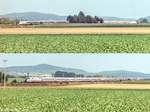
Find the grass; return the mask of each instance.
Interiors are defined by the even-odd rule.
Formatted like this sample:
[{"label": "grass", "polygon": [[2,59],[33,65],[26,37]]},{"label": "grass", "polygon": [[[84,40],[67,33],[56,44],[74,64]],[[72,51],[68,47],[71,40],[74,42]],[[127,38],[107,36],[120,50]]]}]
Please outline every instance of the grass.
[{"label": "grass", "polygon": [[3,53],[150,53],[150,35],[0,35],[0,52]]},{"label": "grass", "polygon": [[95,89],[55,89],[41,88],[37,88],[21,89],[15,88],[17,89],[4,89],[0,91],[0,112],[150,112],[150,90],[115,90]]}]

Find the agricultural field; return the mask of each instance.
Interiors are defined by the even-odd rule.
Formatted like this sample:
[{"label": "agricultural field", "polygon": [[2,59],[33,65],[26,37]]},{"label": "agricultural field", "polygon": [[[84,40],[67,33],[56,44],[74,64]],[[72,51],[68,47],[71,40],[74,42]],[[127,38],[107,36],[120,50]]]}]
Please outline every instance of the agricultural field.
[{"label": "agricultural field", "polygon": [[88,88],[103,89],[150,89],[150,84],[145,82],[144,81],[141,85],[138,81],[136,82],[135,82],[132,84],[128,83],[124,84],[118,83],[112,83],[114,82],[110,83],[96,84],[85,84],[73,85],[63,86],[63,88]]},{"label": "agricultural field", "polygon": [[65,89],[36,88],[22,88],[24,89],[18,88],[7,88],[5,89],[1,89],[0,92],[0,112],[150,112],[150,90],[125,90],[109,89],[111,90],[105,89]]},{"label": "agricultural field", "polygon": [[67,34],[59,35],[55,34],[51,35],[44,34],[46,35],[36,35],[32,34],[28,35],[21,34],[23,35],[17,35],[13,34],[9,35],[8,34],[6,35],[0,35],[0,52],[3,53],[150,53],[150,35],[138,35],[134,34],[130,35],[124,34],[115,34],[117,35],[111,34],[100,35],[96,34]]},{"label": "agricultural field", "polygon": [[57,28],[1,28],[0,30],[0,34],[150,34],[150,27],[83,27],[85,28],[81,27],[77,27],[73,28],[68,27],[64,28],[59,27]]}]

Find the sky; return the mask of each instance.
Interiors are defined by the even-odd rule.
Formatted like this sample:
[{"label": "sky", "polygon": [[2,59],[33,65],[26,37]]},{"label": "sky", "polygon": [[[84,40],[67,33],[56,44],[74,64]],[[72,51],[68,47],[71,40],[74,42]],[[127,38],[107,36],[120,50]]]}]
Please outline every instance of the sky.
[{"label": "sky", "polygon": [[149,3],[150,5],[150,0],[0,0],[0,14],[10,13],[15,12],[30,12],[37,11],[35,12],[53,13],[61,15],[66,15],[78,13],[81,10],[88,14],[100,16],[111,16],[120,17],[133,18],[137,18],[141,17],[150,16],[150,10]]},{"label": "sky", "polygon": [[0,54],[0,67],[4,67],[3,59],[4,60],[8,60],[6,67],[7,66],[22,66],[31,65],[46,64],[63,67],[71,68],[75,68],[84,70],[88,72],[92,72],[94,73],[103,71],[118,70],[124,70],[140,72],[146,73],[150,73],[150,54]]}]

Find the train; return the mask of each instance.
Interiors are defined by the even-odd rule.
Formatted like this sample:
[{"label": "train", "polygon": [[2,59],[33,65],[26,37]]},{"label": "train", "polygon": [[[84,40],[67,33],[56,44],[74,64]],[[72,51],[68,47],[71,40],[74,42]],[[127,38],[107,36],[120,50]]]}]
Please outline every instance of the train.
[{"label": "train", "polygon": [[136,78],[130,77],[127,78],[123,77],[117,77],[119,78],[113,77],[57,77],[43,76],[37,76],[39,77],[35,76],[31,76],[33,77],[28,77],[26,80],[27,83],[36,83],[51,82],[93,82],[108,81],[118,81],[123,80],[121,81],[130,80],[141,80],[140,78]]}]

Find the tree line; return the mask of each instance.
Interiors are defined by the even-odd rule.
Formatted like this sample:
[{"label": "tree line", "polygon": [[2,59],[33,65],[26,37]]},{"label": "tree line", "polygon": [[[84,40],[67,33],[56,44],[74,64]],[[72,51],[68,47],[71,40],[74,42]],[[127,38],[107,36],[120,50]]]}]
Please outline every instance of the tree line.
[{"label": "tree line", "polygon": [[67,17],[67,21],[70,23],[104,23],[104,22],[103,18],[96,17],[98,16],[93,17],[90,15],[85,15],[84,12],[80,11],[78,15],[73,15],[75,16],[70,15]]},{"label": "tree line", "polygon": [[56,71],[54,75],[54,77],[84,77],[84,75],[82,74],[78,74],[72,73],[61,71]]}]

